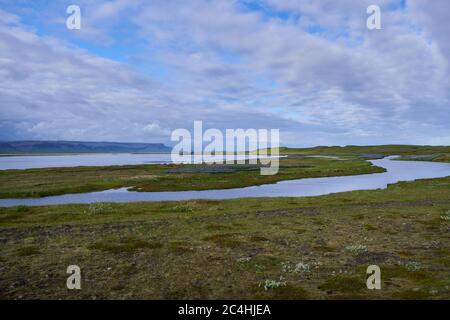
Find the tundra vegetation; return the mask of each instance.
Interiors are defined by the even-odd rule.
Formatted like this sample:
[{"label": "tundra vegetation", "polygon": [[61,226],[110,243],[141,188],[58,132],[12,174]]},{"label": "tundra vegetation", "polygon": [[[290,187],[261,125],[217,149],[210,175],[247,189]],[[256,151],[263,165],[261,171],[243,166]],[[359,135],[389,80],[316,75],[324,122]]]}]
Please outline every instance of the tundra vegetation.
[{"label": "tundra vegetation", "polygon": [[[178,299],[212,299],[216,298],[261,299],[450,299],[450,223],[448,218],[450,210],[450,177],[396,183],[383,190],[355,191],[317,197],[179,201],[175,202],[119,203],[0,208],[0,299],[58,298],[65,299]],[[106,184],[122,177],[158,188],[145,175],[149,174],[146,166],[125,166],[120,170],[112,170],[120,167],[47,169],[1,172],[2,196],[7,193],[24,195],[33,191],[38,195],[63,191],[64,184],[70,189],[71,178],[78,188],[98,180]],[[360,153],[409,155],[398,150],[389,151],[375,150],[335,153],[350,160],[305,158],[286,150],[297,157],[287,158],[280,173],[288,177],[294,172],[300,176],[352,174],[351,170],[375,170]],[[228,186],[226,175],[244,176],[245,183],[261,182],[244,171],[223,173],[191,173],[178,181],[188,189],[189,183],[199,186],[202,180],[213,185],[216,178],[224,179],[223,185]],[[366,286],[366,268],[373,263],[381,267],[382,290],[368,290]],[[68,265],[81,266],[82,290],[67,290],[66,285]],[[167,167],[161,166],[159,175],[181,175],[185,173],[164,173]],[[23,181],[14,182],[13,175],[20,175]],[[162,182],[161,186],[170,190],[170,184]],[[9,188],[3,186],[8,180]],[[97,179],[89,180],[92,174]]]},{"label": "tundra vegetation", "polygon": [[245,164],[240,165],[234,164],[213,165],[215,164],[187,165],[170,164],[164,165],[138,165],[94,167],[47,168],[43,169],[11,170],[0,171],[0,198],[16,198],[39,197],[72,193],[79,193],[105,190],[114,188],[127,187],[134,191],[169,191],[219,189],[234,188],[273,183],[284,180],[305,178],[348,175],[383,172],[383,168],[377,167],[361,159],[353,159],[346,161],[339,161],[335,159],[319,158],[282,158],[278,174],[270,176],[260,175],[260,170],[258,166]]}]

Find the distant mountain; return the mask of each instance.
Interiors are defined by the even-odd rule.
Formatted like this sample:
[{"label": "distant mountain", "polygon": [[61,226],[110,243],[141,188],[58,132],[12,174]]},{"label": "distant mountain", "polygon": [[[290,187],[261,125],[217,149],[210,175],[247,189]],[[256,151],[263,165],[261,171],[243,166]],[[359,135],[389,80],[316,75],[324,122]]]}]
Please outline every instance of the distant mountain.
[{"label": "distant mountain", "polygon": [[162,152],[170,152],[171,148],[159,143],[129,143],[107,142],[91,142],[69,141],[0,141],[0,154],[25,154],[48,153],[129,153]]}]

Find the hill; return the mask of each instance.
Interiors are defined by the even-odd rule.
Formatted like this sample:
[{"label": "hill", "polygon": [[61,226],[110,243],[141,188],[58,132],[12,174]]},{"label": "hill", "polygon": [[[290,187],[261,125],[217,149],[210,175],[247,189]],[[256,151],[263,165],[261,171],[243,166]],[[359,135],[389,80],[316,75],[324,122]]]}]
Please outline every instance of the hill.
[{"label": "hill", "polygon": [[171,148],[159,143],[129,143],[107,142],[92,142],[70,141],[0,141],[0,154],[33,154],[56,153],[128,153],[164,152],[170,152]]}]

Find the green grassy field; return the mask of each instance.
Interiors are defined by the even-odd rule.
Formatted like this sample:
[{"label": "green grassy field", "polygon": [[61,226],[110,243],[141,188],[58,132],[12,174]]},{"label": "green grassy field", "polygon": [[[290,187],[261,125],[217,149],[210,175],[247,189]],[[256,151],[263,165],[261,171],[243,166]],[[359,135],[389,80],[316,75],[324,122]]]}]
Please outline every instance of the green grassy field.
[{"label": "green grassy field", "polygon": [[[394,184],[385,190],[359,191],[309,198],[243,199],[220,201],[200,201],[52,206],[46,207],[20,207],[0,209],[0,263],[1,267],[0,298],[29,298],[98,299],[114,298],[163,299],[185,298],[190,299],[232,298],[343,299],[351,298],[374,299],[382,298],[405,299],[450,299],[450,178]],[[72,264],[80,265],[82,272],[82,290],[68,291],[65,286],[66,268]],[[366,267],[372,264],[380,265],[382,274],[382,290],[371,291],[365,287]],[[265,285],[270,279],[274,281],[266,290]]]},{"label": "green grassy field", "polygon": [[[296,149],[288,148],[280,148],[280,154],[292,157],[280,159],[280,169],[277,175],[269,176],[261,176],[259,166],[239,165],[222,165],[216,166],[217,171],[213,172],[214,166],[208,165],[135,165],[96,167],[81,167],[18,170],[6,170],[0,171],[0,198],[17,198],[36,197],[107,190],[112,188],[129,187],[135,191],[172,191],[218,189],[235,188],[272,183],[284,180],[318,177],[339,176],[383,172],[384,169],[373,166],[363,160],[379,158],[390,155],[401,155],[403,160],[450,161],[450,147],[416,146],[390,145],[388,146],[371,146],[323,147]],[[327,155],[338,156],[346,161],[323,158],[299,158],[306,155]]]},{"label": "green grassy field", "polygon": [[378,145],[376,146],[347,146],[343,147],[337,146],[321,146],[310,148],[280,148],[280,153],[285,154],[300,154],[323,155],[358,156],[361,156],[367,158],[374,158],[370,155],[379,155],[384,156],[395,155],[416,156],[420,155],[439,156],[447,159],[450,155],[450,146],[429,146],[407,145]]},{"label": "green grassy field", "polygon": [[[246,165],[221,165],[217,167],[209,165],[139,165],[95,167],[54,168],[19,170],[8,170],[0,171],[0,198],[38,197],[71,193],[90,192],[122,187],[130,187],[138,191],[167,191],[216,189],[233,188],[272,183],[284,180],[315,177],[336,176],[383,172],[383,168],[373,166],[368,162],[361,160],[340,161],[332,159],[316,158],[282,158],[280,162],[280,168],[278,174],[270,176],[261,176],[259,167]],[[219,170],[214,173],[210,171],[214,168]],[[231,172],[223,172],[224,168]]]},{"label": "green grassy field", "polygon": [[[240,199],[219,201],[205,200],[147,203],[72,205],[0,208],[0,299],[62,298],[66,299],[301,299],[450,299],[450,177],[393,184],[384,190],[356,191],[317,197]],[[279,176],[259,176],[259,169],[246,166],[232,167],[232,172],[208,173],[203,171],[206,166],[130,166],[83,168],[38,169],[0,172],[0,196],[37,196],[107,189],[113,186],[137,186],[151,190],[177,190],[242,186],[305,177],[343,175],[380,171],[363,160],[368,150],[347,151],[338,154],[348,160],[294,157],[282,160]],[[368,290],[365,284],[367,266],[373,264],[381,266],[382,290]],[[82,274],[82,290],[66,289],[66,267],[74,264],[80,266]],[[394,150],[392,154],[401,154],[406,157],[421,155],[410,150],[403,153]],[[443,151],[432,149],[422,155],[436,154]],[[291,150],[292,156],[306,153]],[[372,156],[382,150],[370,150]]]}]

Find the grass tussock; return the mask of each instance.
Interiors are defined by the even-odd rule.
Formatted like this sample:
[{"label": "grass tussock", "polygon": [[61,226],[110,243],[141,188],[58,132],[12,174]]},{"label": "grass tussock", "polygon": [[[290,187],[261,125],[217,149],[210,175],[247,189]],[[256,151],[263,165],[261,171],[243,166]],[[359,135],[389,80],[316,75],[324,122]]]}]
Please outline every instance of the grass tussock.
[{"label": "grass tussock", "polygon": [[94,250],[98,250],[105,251],[113,253],[126,253],[133,252],[140,249],[159,249],[163,247],[162,243],[155,241],[144,240],[131,237],[124,238],[115,240],[104,240],[98,241],[88,247],[89,249]]},{"label": "grass tussock", "polygon": [[94,215],[99,214],[110,213],[115,212],[115,210],[110,203],[103,203],[99,202],[101,203],[95,203],[89,204],[88,208],[84,211],[85,214],[89,214]]},{"label": "grass tussock", "polygon": [[17,255],[21,257],[30,256],[40,254],[40,251],[38,247],[36,246],[24,246],[17,249]]},{"label": "grass tussock", "polygon": [[204,241],[208,241],[212,242],[219,247],[228,248],[235,248],[239,247],[242,243],[243,242],[237,239],[237,234],[235,233],[223,233],[221,234],[217,234],[209,236],[203,238]]},{"label": "grass tussock", "polygon": [[360,292],[364,289],[366,289],[366,284],[361,278],[353,276],[336,275],[327,279],[324,283],[319,286],[319,289],[331,294],[336,292],[343,293],[356,293]]}]

